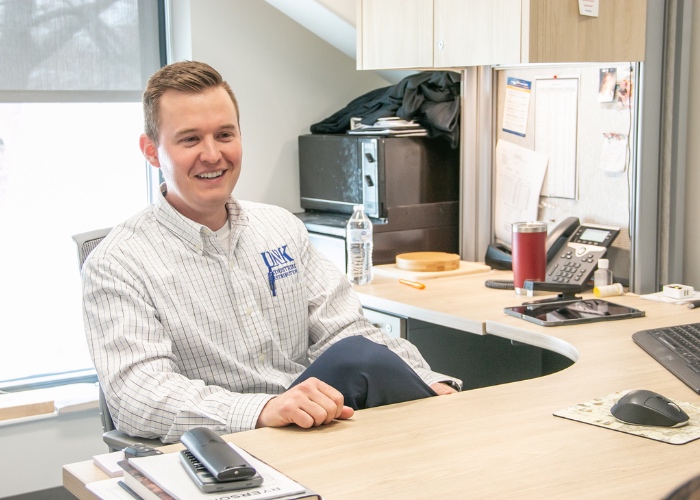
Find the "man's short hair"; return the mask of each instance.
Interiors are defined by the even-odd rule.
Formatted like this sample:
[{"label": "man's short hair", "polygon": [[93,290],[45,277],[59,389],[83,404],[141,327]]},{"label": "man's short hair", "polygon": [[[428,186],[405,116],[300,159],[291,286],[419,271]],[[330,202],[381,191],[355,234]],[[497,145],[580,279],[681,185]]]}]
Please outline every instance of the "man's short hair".
[{"label": "man's short hair", "polygon": [[240,123],[239,107],[236,98],[228,84],[217,71],[205,63],[194,61],[182,61],[165,66],[150,77],[143,95],[144,126],[146,135],[158,146],[160,99],[165,91],[170,89],[190,93],[198,93],[210,88],[221,87],[225,89],[233,103]]}]

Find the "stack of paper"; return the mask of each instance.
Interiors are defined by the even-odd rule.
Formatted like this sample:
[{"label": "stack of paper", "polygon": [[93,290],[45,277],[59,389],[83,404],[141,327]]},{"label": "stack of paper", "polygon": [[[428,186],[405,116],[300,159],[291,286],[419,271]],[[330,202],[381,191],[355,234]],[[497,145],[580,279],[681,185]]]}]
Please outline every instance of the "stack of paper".
[{"label": "stack of paper", "polygon": [[123,470],[119,463],[125,459],[124,451],[117,451],[115,452],[101,454],[93,456],[93,462],[111,477],[119,477],[123,476]]},{"label": "stack of paper", "polygon": [[175,452],[145,457],[130,458],[117,463],[123,470],[123,477],[106,480],[86,485],[89,490],[95,493],[101,498],[130,498],[124,495],[135,495],[145,500],[215,500],[237,498],[254,498],[258,500],[283,500],[301,499],[320,500],[320,496],[312,492],[265,463],[257,459],[231,443],[228,443],[251,464],[264,479],[262,486],[242,490],[214,493],[204,493],[200,491],[179,460],[179,452]]},{"label": "stack of paper", "polygon": [[386,117],[378,120],[372,125],[368,125],[362,124],[360,118],[351,118],[351,129],[346,133],[356,135],[382,135],[398,137],[413,136],[427,136],[427,130],[418,123],[414,121],[407,121],[397,117]]}]

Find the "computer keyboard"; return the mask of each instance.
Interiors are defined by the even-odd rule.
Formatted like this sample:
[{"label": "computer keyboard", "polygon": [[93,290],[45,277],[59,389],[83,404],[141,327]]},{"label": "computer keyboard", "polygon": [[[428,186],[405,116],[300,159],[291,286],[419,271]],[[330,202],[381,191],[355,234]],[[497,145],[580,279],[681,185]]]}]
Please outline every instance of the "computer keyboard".
[{"label": "computer keyboard", "polygon": [[700,393],[700,323],[689,324],[652,329],[636,332],[632,337],[637,344],[667,369],[690,387],[697,393]]}]

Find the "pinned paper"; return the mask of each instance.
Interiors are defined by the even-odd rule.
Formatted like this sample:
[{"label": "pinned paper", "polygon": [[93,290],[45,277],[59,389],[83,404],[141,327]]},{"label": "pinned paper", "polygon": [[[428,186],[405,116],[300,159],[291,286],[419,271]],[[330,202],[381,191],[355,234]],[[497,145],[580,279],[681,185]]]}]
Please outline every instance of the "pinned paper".
[{"label": "pinned paper", "polygon": [[577,135],[578,113],[578,95],[579,81],[578,77],[555,77],[537,79],[535,87],[535,151],[545,154],[548,159],[547,172],[540,195],[568,199],[577,199]]},{"label": "pinned paper", "polygon": [[517,78],[509,77],[507,83],[503,121],[503,131],[524,137],[526,136],[527,123],[531,93],[531,82]]},{"label": "pinned paper", "polygon": [[498,240],[509,245],[512,237],[512,224],[521,221],[536,220],[539,198],[548,162],[547,155],[523,147],[504,140],[498,140],[496,148],[496,195],[494,225],[495,235]]},{"label": "pinned paper", "polygon": [[599,83],[598,102],[613,102],[615,97],[615,93],[617,85],[617,68],[601,68],[599,72]]},{"label": "pinned paper", "polygon": [[600,167],[603,171],[611,173],[621,173],[626,170],[627,158],[627,135],[616,133],[603,133],[603,142],[601,152]]},{"label": "pinned paper", "polygon": [[633,93],[633,68],[629,66],[617,68],[617,90],[616,92],[618,105],[618,109],[624,110],[625,109],[629,109]]},{"label": "pinned paper", "polygon": [[593,17],[598,17],[599,9],[599,0],[579,0],[579,9],[580,15],[588,16]]}]

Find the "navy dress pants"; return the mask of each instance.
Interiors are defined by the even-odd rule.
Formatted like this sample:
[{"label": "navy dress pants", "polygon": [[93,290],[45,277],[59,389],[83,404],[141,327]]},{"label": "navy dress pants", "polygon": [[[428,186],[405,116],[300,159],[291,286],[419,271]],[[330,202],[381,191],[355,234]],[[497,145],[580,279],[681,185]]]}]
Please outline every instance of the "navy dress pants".
[{"label": "navy dress pants", "polygon": [[436,394],[415,372],[406,362],[385,346],[374,342],[361,336],[354,336],[340,340],[334,344],[313,362],[294,382],[290,387],[298,384],[311,377],[315,377],[332,386],[344,395],[344,404],[356,410],[435,396]]}]

